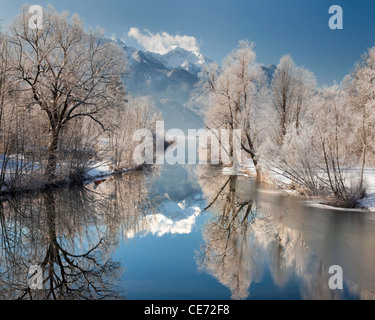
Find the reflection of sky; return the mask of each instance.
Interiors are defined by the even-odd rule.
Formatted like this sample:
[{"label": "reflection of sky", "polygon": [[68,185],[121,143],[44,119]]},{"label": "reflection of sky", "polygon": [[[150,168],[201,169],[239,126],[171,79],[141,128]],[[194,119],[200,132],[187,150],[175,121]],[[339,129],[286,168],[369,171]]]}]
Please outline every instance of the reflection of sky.
[{"label": "reflection of sky", "polygon": [[[167,195],[170,200],[176,201],[180,202],[201,192],[201,187],[198,183],[198,179],[196,171],[197,167],[196,165],[170,165],[166,164],[162,166],[160,172],[160,176],[153,178],[154,191],[155,191],[160,195]],[[186,159],[185,160],[188,164],[188,142],[185,145],[186,150],[185,155]]]},{"label": "reflection of sky", "polygon": [[[196,218],[200,215],[204,206],[204,201],[196,201],[195,205],[188,206],[186,200],[178,203],[166,199],[157,209],[157,213],[145,216],[140,223],[140,229],[127,231],[127,238],[131,239],[136,236],[136,232],[143,236],[150,234],[160,237],[166,234],[190,234],[196,222]],[[200,198],[200,195],[196,195],[194,199]]]},{"label": "reflection of sky", "polygon": [[[163,166],[160,177],[153,177],[154,191],[164,199],[153,212],[142,218],[136,229],[127,231],[126,235],[127,241],[120,243],[113,255],[114,260],[119,261],[125,270],[121,278],[121,287],[125,289],[127,298],[156,300],[161,299],[219,299],[241,298],[252,299],[332,299],[336,298],[355,299],[363,296],[367,292],[344,279],[344,291],[339,293],[333,292],[328,288],[329,275],[326,268],[337,261],[325,263],[325,252],[332,253],[327,247],[335,242],[340,247],[343,231],[356,229],[356,219],[362,227],[365,221],[364,217],[348,215],[350,221],[340,214],[340,219],[325,209],[323,217],[310,207],[301,206],[294,200],[271,192],[264,186],[245,178],[239,178],[236,184],[236,195],[244,199],[252,198],[259,207],[256,222],[251,225],[251,231],[243,242],[234,237],[232,243],[243,243],[243,246],[232,246],[238,250],[229,255],[224,265],[208,263],[203,268],[199,268],[203,245],[211,245],[204,230],[210,230],[219,243],[211,242],[214,247],[220,249],[227,241],[221,242],[212,224],[217,216],[214,212],[202,211],[206,204],[202,197],[202,193],[207,196],[198,185],[194,170],[187,166]],[[373,226],[367,224],[369,230],[355,230],[355,235],[363,233],[369,238]],[[236,297],[234,285],[237,274],[242,289]],[[360,241],[366,246],[361,250],[368,253],[368,241]],[[346,263],[343,264],[344,274],[352,268]],[[327,241],[327,237],[334,234],[334,238]],[[357,238],[352,235],[349,239]],[[209,180],[214,178],[208,175]]]}]

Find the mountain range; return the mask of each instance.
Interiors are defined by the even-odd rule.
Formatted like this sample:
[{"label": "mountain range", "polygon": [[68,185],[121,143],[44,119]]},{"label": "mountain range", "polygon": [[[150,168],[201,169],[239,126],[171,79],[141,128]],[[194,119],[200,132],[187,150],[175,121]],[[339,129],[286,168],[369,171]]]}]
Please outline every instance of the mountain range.
[{"label": "mountain range", "polygon": [[[124,79],[124,82],[127,92],[135,96],[147,96],[152,98],[155,102],[155,106],[161,113],[164,121],[166,130],[177,128],[183,130],[186,134],[188,129],[197,129],[204,128],[204,122],[202,117],[204,111],[188,103],[192,93],[196,87],[200,79],[200,73],[205,65],[206,67],[215,61],[197,52],[193,52],[174,46],[164,55],[140,50],[126,46],[120,39],[112,40],[125,51],[129,70]],[[271,66],[267,67],[262,67],[270,81],[277,66]]]}]

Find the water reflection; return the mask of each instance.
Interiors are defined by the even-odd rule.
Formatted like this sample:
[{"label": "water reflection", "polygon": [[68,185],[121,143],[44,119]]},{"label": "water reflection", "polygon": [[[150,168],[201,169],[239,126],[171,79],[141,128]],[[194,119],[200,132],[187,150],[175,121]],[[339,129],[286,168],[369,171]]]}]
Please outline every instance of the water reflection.
[{"label": "water reflection", "polygon": [[127,230],[127,238],[133,238],[137,235],[145,236],[150,234],[161,237],[167,234],[176,235],[187,235],[191,233],[196,223],[196,218],[200,216],[206,202],[196,195],[201,193],[199,184],[196,180],[195,166],[183,165],[179,166],[169,165],[163,165],[159,172],[159,175],[153,176],[149,184],[150,194],[153,200],[153,206],[149,213],[141,218],[141,225],[138,229],[131,228]]},{"label": "water reflection", "polygon": [[[148,200],[146,182],[141,173],[116,178],[112,178],[104,183],[95,183],[87,188],[71,190],[62,190],[8,200],[1,203],[0,210],[1,239],[0,258],[0,299],[122,299],[122,290],[116,286],[117,280],[121,274],[120,264],[111,259],[111,253],[123,231],[137,226],[143,213],[147,211],[151,205]],[[41,267],[43,286],[37,290],[31,289],[28,277],[29,268],[36,265]]]},{"label": "water reflection", "polygon": [[162,200],[160,196],[152,193],[152,185],[149,179],[149,174],[157,174],[157,172],[146,172],[139,171],[116,177],[112,177],[104,181],[98,187],[93,184],[86,187],[95,194],[96,203],[100,208],[100,213],[106,234],[118,236],[122,241],[133,237],[132,235],[137,234],[148,228],[147,221],[143,218],[147,215],[155,212],[155,209]]},{"label": "water reflection", "polygon": [[257,249],[251,242],[249,235],[251,231],[251,225],[255,222],[256,206],[253,200],[245,197],[242,197],[236,193],[236,185],[238,177],[234,176],[227,177],[219,175],[217,171],[215,177],[210,172],[205,176],[201,176],[200,181],[209,203],[206,210],[211,209],[214,213],[211,218],[204,228],[203,233],[204,243],[197,258],[199,268],[205,270],[216,278],[231,290],[233,299],[245,299],[248,295],[248,289],[253,279],[261,276],[252,272],[261,269],[253,266],[260,262],[256,259],[256,255],[251,252]]},{"label": "water reflection", "polygon": [[187,235],[191,233],[193,228],[196,223],[196,219],[201,213],[200,207],[196,206],[192,206],[186,207],[186,200],[180,203],[173,202],[169,200],[165,200],[158,206],[157,211],[159,213],[153,213],[142,217],[142,227],[137,229],[138,230],[131,229],[126,232],[127,238],[133,238],[138,235],[146,236],[146,235],[150,234],[161,237],[167,234],[178,235],[186,234]]},{"label": "water reflection", "polygon": [[[193,298],[200,293],[202,298],[211,299],[219,291],[218,298],[249,299],[263,291],[263,298],[288,298],[293,290],[292,298],[311,299],[375,299],[375,280],[373,267],[375,263],[375,221],[359,214],[310,207],[251,179],[234,176],[224,176],[220,168],[205,166],[165,166],[156,172],[137,172],[96,182],[82,189],[56,191],[10,199],[0,202],[0,299],[111,299],[128,298],[128,288],[139,297],[158,298],[162,291],[164,298]],[[346,287],[342,291],[332,290],[328,287],[328,268],[335,264],[343,266]],[[43,290],[31,290],[28,278],[29,267],[39,265],[43,270]]]},{"label": "water reflection", "polygon": [[[298,283],[301,299],[341,299],[345,297],[356,296],[369,299],[374,299],[375,295],[365,288],[371,288],[371,283],[363,283],[359,286],[347,278],[345,280],[345,290],[331,290],[328,285],[330,275],[328,271],[329,265],[321,258],[326,256],[327,250],[321,246],[319,251],[313,252],[306,241],[310,210],[295,200],[276,193],[266,187],[248,179],[232,176],[223,176],[219,170],[202,167],[199,173],[199,179],[204,195],[208,202],[207,210],[212,211],[212,216],[205,226],[203,232],[203,244],[197,253],[196,260],[199,268],[216,278],[221,283],[231,290],[232,299],[248,299],[251,295],[250,288],[252,283],[259,283],[269,276],[277,287],[282,288],[293,282]],[[341,264],[346,272],[350,273],[354,269],[345,264]],[[362,250],[370,250],[374,246],[363,243]],[[329,236],[340,236],[340,230],[337,231]],[[321,241],[329,246],[332,241]],[[289,224],[293,225],[297,229],[292,229]],[[318,237],[314,237],[316,243]],[[329,216],[328,212],[324,213]]]},{"label": "water reflection", "polygon": [[[108,254],[112,238],[104,234],[96,227],[97,217],[90,194],[84,190],[77,190],[76,192],[46,193],[36,198],[30,197],[21,201],[10,201],[4,204],[1,209],[2,244],[1,257],[1,272],[0,279],[1,287],[0,298],[5,299],[94,299],[117,298],[118,295],[112,284],[111,279],[119,270],[119,265],[111,261]],[[31,265],[38,265],[42,270],[43,290],[30,290],[27,274]]]}]

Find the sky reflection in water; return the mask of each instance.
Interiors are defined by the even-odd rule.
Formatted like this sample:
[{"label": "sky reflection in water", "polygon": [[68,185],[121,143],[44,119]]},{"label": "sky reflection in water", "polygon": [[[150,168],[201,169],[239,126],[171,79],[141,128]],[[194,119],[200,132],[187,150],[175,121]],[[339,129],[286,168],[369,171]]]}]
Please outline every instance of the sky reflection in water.
[{"label": "sky reflection in water", "polygon": [[[375,285],[374,259],[375,245],[375,220],[370,215],[339,210],[323,209],[307,205],[248,178],[222,175],[221,169],[204,166],[165,166],[147,174],[138,172],[91,185],[82,190],[62,190],[42,195],[32,195],[1,203],[0,294],[2,299],[28,298],[73,299],[89,298],[164,299],[374,299]],[[44,268],[45,290],[36,292],[28,290],[27,276],[28,266],[39,263]],[[328,268],[332,265],[341,265],[344,271],[344,290],[331,290],[328,285],[329,275]]]}]

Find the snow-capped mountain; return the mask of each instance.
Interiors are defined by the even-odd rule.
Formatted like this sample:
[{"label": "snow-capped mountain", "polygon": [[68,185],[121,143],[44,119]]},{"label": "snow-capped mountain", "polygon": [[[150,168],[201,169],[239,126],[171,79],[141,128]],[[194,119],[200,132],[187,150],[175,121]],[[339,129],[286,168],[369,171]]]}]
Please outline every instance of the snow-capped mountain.
[{"label": "snow-capped mountain", "polygon": [[146,51],[138,50],[131,47],[127,47],[120,39],[115,39],[114,42],[125,50],[127,54],[128,61],[130,65],[134,65],[138,63],[146,63],[151,64],[161,69],[165,68],[170,70],[177,69],[183,69],[191,73],[197,77],[204,66],[208,66],[214,62],[213,60],[206,56],[198,52],[192,52],[176,46],[171,46],[170,51],[163,55],[161,54]]},{"label": "snow-capped mountain", "polygon": [[173,49],[165,55],[161,55],[128,47],[119,39],[114,41],[125,50],[127,58],[129,70],[125,78],[125,84],[129,93],[140,96],[152,96],[158,99],[169,99],[184,105],[189,98],[190,93],[194,88],[195,84],[199,81],[198,75],[206,60],[208,64],[209,59],[191,52],[178,48]]},{"label": "snow-capped mountain", "polygon": [[[156,108],[160,111],[165,122],[165,126],[166,130],[177,128],[187,132],[188,129],[199,129],[204,126],[204,122],[202,118],[204,112],[199,104],[195,105],[191,99],[191,95],[196,86],[199,81],[199,75],[203,67],[212,64],[213,60],[197,52],[191,52],[178,47],[171,47],[170,51],[163,55],[155,53],[139,50],[131,47],[127,47],[120,39],[112,40],[125,51],[129,69],[124,79],[125,87],[130,94],[138,96],[146,96],[154,98]],[[269,84],[271,82],[276,66],[272,65],[267,67],[261,67],[267,76]]]},{"label": "snow-capped mountain", "polygon": [[199,129],[203,127],[203,121],[201,117],[185,106],[199,79],[199,74],[203,66],[210,63],[211,60],[198,53],[190,52],[180,48],[171,48],[171,51],[164,55],[157,54],[128,47],[120,40],[112,40],[125,51],[129,70],[124,79],[126,89],[131,95],[152,97],[155,101],[155,107],[161,112],[165,125],[166,130],[175,128],[184,130],[186,133],[188,129]]},{"label": "snow-capped mountain", "polygon": [[166,54],[162,55],[155,53],[150,53],[154,58],[159,61],[168,68],[171,69],[181,68],[196,75],[200,72],[203,66],[207,66],[214,62],[213,60],[201,54],[202,53],[188,51],[184,49],[174,46],[172,46],[170,51]]}]

